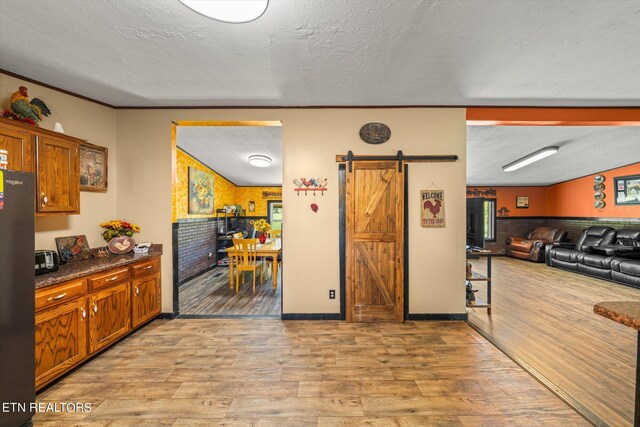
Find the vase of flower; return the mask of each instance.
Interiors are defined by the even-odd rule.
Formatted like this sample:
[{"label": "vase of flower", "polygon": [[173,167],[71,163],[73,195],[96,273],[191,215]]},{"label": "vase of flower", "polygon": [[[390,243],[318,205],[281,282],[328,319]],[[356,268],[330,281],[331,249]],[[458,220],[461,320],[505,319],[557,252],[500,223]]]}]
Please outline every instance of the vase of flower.
[{"label": "vase of flower", "polygon": [[267,238],[266,233],[271,229],[271,225],[264,219],[254,220],[250,221],[250,223],[254,228],[258,234],[257,235],[260,243],[263,244],[265,243]]},{"label": "vase of flower", "polygon": [[123,236],[132,237],[134,233],[138,233],[142,230],[139,225],[122,220],[112,220],[110,221],[101,223],[100,226],[105,230],[100,234],[106,242],[110,242],[114,238]]}]

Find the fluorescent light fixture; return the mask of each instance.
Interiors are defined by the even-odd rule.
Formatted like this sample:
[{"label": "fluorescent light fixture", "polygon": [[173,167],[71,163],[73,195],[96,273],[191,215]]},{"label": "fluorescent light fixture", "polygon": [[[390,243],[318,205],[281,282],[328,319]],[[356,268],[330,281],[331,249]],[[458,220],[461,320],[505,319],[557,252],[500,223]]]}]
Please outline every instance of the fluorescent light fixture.
[{"label": "fluorescent light fixture", "polygon": [[219,21],[229,23],[245,23],[253,21],[257,19],[263,15],[267,8],[269,0],[178,0],[183,4],[194,11],[206,17]]},{"label": "fluorescent light fixture", "polygon": [[272,160],[270,157],[262,155],[251,155],[248,159],[250,164],[253,166],[258,167],[268,167],[272,164]]},{"label": "fluorescent light fixture", "polygon": [[510,172],[518,169],[542,159],[552,155],[559,151],[559,146],[549,146],[534,152],[502,167],[505,172]]}]

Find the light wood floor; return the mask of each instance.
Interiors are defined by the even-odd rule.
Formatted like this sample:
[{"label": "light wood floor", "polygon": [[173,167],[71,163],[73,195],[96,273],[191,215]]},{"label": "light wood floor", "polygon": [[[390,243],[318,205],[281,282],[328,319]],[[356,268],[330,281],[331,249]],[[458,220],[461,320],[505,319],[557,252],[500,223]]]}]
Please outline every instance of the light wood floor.
[{"label": "light wood floor", "polygon": [[298,321],[245,319],[184,319],[156,321],[38,395],[38,402],[72,401],[94,403],[90,414],[42,413],[35,416],[35,426],[130,426],[153,425],[194,426],[296,426],[307,425],[336,426],[372,425],[387,426],[528,426],[539,425],[588,426],[582,418],[477,333],[464,322],[419,322],[403,324],[352,324],[334,321]]},{"label": "light wood floor", "polygon": [[[640,300],[640,290],[518,259],[499,257],[493,259],[492,313],[489,317],[484,309],[469,310],[469,321],[488,333],[609,425],[614,426],[632,425],[637,339],[637,331],[592,313],[596,302],[611,300]],[[473,261],[475,271],[484,272],[485,260]],[[485,289],[483,285],[477,283],[477,288]]]},{"label": "light wood floor", "polygon": [[241,286],[238,293],[229,288],[229,280],[228,267],[218,267],[182,285],[179,289],[179,296],[180,314],[187,315],[281,315],[281,273],[278,274],[278,286],[275,292],[273,289],[270,275],[265,269],[263,285],[257,285],[255,295],[252,289],[252,273],[247,273],[245,277],[245,284]]}]

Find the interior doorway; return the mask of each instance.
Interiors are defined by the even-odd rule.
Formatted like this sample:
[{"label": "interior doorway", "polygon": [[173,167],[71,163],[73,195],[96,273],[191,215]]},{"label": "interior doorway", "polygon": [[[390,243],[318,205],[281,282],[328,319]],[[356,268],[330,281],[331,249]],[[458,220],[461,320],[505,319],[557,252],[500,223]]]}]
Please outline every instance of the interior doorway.
[{"label": "interior doorway", "polygon": [[[263,122],[195,122],[173,122],[174,168],[173,178],[174,286],[174,311],[182,317],[235,317],[282,317],[282,272],[276,267],[281,260],[282,240],[268,240],[263,244],[257,241],[264,223],[275,220],[277,229],[282,229],[282,123],[277,121]],[[241,260],[237,260],[235,246],[239,239],[255,239],[258,245],[251,246],[257,253],[258,262],[251,261],[248,270],[235,268]],[[255,290],[252,283],[254,273],[256,277]]]},{"label": "interior doorway", "polygon": [[346,282],[345,297],[346,320],[351,322],[404,321],[404,299],[405,277],[404,273],[405,231],[405,173],[398,169],[398,163],[393,161],[354,161],[346,175]]}]

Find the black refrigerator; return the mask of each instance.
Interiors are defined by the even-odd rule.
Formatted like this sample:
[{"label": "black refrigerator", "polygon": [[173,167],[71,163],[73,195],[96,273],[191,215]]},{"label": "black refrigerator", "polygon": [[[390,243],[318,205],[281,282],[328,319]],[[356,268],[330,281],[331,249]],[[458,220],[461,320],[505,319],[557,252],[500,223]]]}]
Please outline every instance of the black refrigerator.
[{"label": "black refrigerator", "polygon": [[9,171],[0,169],[0,405],[0,426],[14,426],[29,425],[33,414],[31,404],[35,402],[35,340],[34,333],[35,329],[34,228],[34,176],[30,173]]}]

